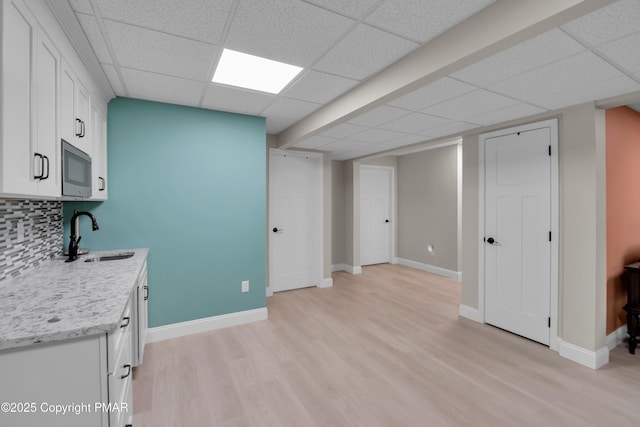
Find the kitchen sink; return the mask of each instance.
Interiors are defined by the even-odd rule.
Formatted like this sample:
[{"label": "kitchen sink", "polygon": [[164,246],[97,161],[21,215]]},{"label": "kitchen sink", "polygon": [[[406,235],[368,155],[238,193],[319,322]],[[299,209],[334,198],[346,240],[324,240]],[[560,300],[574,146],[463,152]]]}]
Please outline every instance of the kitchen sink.
[{"label": "kitchen sink", "polygon": [[122,253],[113,254],[109,255],[105,255],[89,258],[84,261],[85,262],[96,262],[109,261],[120,260],[130,258],[134,255],[134,252],[124,252]]}]

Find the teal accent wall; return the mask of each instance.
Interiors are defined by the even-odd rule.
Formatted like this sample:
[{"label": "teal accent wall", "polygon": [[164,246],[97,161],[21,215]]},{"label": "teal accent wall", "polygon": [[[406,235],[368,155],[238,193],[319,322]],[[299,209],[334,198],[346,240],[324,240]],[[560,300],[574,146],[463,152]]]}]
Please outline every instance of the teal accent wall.
[{"label": "teal accent wall", "polygon": [[[230,313],[266,307],[266,130],[264,118],[117,97],[110,102],[108,112],[108,183],[109,199],[104,202],[64,202],[65,245],[68,245],[69,221],[74,209],[87,210],[94,214],[101,229],[92,233],[89,218],[80,217],[81,246],[97,250],[145,247],[150,248],[148,263],[150,295],[149,310],[149,325],[154,327]],[[250,293],[241,293],[242,280],[250,280]]]}]

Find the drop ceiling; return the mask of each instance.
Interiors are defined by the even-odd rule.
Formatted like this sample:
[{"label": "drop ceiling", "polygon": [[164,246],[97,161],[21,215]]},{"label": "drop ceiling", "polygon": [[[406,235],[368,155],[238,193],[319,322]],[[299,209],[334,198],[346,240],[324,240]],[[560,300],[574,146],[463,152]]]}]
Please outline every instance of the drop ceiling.
[{"label": "drop ceiling", "polygon": [[[277,135],[294,125],[312,119],[314,112],[330,109],[335,102],[380,73],[391,72],[391,66],[487,8],[498,9],[511,0],[208,0],[68,0],[78,24],[116,95],[267,117],[267,133]],[[640,0],[602,1],[603,7],[530,36],[523,41],[463,65],[407,93],[387,96],[383,103],[373,103],[302,136],[286,146],[331,151],[335,160],[358,158],[448,136],[589,101],[595,101],[640,91]],[[210,83],[223,47],[303,67],[304,71],[277,96]]]}]

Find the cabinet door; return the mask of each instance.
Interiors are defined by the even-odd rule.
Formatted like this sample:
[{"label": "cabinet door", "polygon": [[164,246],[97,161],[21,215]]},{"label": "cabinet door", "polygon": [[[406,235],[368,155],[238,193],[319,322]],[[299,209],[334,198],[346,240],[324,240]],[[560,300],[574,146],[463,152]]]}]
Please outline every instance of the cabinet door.
[{"label": "cabinet door", "polygon": [[32,105],[34,98],[32,91],[32,67],[34,55],[34,41],[36,30],[36,21],[22,1],[13,0],[3,2],[2,25],[2,92],[2,140],[0,144],[2,151],[0,157],[2,162],[1,175],[2,193],[35,194],[37,190],[37,181],[33,176],[42,174],[42,162],[40,158],[34,158],[34,142],[32,132]]},{"label": "cabinet door", "polygon": [[90,99],[89,92],[79,80],[76,80],[76,109],[75,114],[77,126],[80,126],[76,133],[76,147],[88,154],[92,157],[92,144],[90,130],[90,124],[91,120],[90,115]]},{"label": "cabinet door", "polygon": [[106,117],[101,111],[92,105],[92,128],[91,137],[93,141],[92,160],[92,174],[93,184],[92,199],[97,200],[107,200],[107,157],[106,134]]},{"label": "cabinet door", "polygon": [[60,163],[61,159],[60,146],[57,129],[58,93],[58,82],[60,71],[60,53],[40,27],[37,34],[35,78],[36,83],[35,92],[36,96],[35,125],[36,152],[40,154],[44,163],[43,177],[38,180],[38,194],[44,196],[61,196],[60,175]]},{"label": "cabinet door", "polygon": [[61,75],[60,92],[61,100],[59,122],[61,138],[74,145],[76,136],[76,130],[80,128],[77,124],[75,114],[76,94],[76,82],[75,75],[64,59],[62,62]]}]

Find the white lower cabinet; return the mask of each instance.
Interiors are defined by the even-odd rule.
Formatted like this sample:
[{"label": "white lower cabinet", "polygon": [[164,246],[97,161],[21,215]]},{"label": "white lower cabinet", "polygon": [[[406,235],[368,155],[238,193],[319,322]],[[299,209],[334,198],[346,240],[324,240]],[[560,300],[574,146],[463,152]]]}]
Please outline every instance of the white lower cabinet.
[{"label": "white lower cabinet", "polygon": [[0,351],[0,402],[3,406],[0,415],[0,424],[15,427],[47,426],[52,427],[124,427],[130,425],[133,416],[132,383],[133,354],[132,356],[134,318],[137,314],[133,306],[138,288],[134,288],[118,328],[108,334],[53,342]]},{"label": "white lower cabinet", "polygon": [[135,326],[132,332],[133,336],[132,344],[133,352],[133,364],[136,367],[143,363],[144,348],[146,341],[146,334],[148,326],[148,304],[149,294],[147,276],[147,265],[145,261],[138,279],[134,301],[134,306],[136,309],[135,322]]}]

